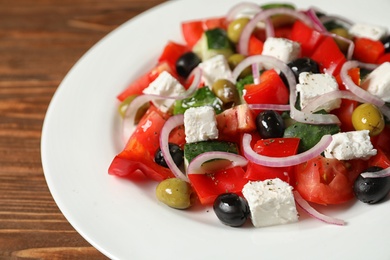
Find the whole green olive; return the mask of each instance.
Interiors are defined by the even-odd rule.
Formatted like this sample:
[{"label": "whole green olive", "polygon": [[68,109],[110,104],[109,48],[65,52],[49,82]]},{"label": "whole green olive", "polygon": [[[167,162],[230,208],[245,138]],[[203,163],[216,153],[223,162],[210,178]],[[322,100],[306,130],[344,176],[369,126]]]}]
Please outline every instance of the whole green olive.
[{"label": "whole green olive", "polygon": [[[246,58],[244,55],[238,53],[232,54],[234,55],[229,56],[228,61],[229,66],[231,70],[234,70],[235,67]],[[249,66],[246,68],[240,73],[239,78],[244,78],[244,77],[249,75],[252,74],[252,71],[250,66]]]},{"label": "whole green olive", "polygon": [[369,130],[371,136],[375,136],[382,132],[384,128],[385,124],[384,118],[381,112],[374,104],[364,103],[355,108],[352,114],[352,123],[356,131],[357,130]]},{"label": "whole green olive", "polygon": [[191,199],[193,191],[190,184],[180,179],[176,178],[171,178],[161,181],[156,188],[156,195],[157,199],[170,207],[178,209],[185,209],[190,207],[192,203]]},{"label": "whole green olive", "polygon": [[217,97],[221,99],[224,104],[226,104],[237,101],[238,97],[238,93],[236,87],[231,81],[224,79],[220,79],[216,81],[215,81],[213,85],[212,86],[212,90]]},{"label": "whole green olive", "polygon": [[235,20],[230,23],[229,23],[227,31],[228,38],[234,43],[237,44],[240,38],[242,32],[244,28],[248,23],[250,20],[249,18],[243,17]]}]

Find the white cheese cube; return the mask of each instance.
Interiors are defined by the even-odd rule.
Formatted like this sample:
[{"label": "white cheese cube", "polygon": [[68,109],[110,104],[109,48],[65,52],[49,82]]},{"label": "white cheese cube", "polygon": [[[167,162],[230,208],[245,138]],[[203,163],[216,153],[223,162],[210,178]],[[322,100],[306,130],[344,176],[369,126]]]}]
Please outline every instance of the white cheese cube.
[{"label": "white cheese cube", "polygon": [[[316,98],[322,95],[332,91],[338,90],[338,84],[334,77],[328,74],[314,74],[307,72],[303,72],[299,74],[299,82],[296,86],[297,95],[299,91],[300,99],[300,105],[302,109]],[[323,109],[329,112],[334,109],[339,108],[341,103],[341,99],[335,99],[324,104],[318,107],[316,111]]]},{"label": "white cheese cube", "polygon": [[299,43],[286,39],[282,38],[268,37],[264,43],[262,54],[272,56],[286,63],[288,63],[298,58],[301,52],[301,48]]},{"label": "white cheese cube", "polygon": [[292,187],[287,183],[277,178],[263,181],[249,182],[243,188],[242,192],[247,201],[250,208],[252,224],[256,227],[262,227],[295,222],[298,220],[298,214],[295,203],[294,197],[292,191]]},{"label": "white cheese cube", "polygon": [[378,97],[383,99],[386,102],[390,102],[390,62],[385,62],[379,66],[369,74],[366,78],[362,83],[362,88],[366,90],[370,93]]},{"label": "white cheese cube", "polygon": [[204,106],[200,107],[193,107],[186,110],[184,114],[184,123],[186,139],[186,143],[191,143],[201,141],[205,141],[210,139],[214,139],[218,138],[217,122],[215,117],[215,113],[214,109],[210,106]]},{"label": "white cheese cube", "polygon": [[202,70],[202,77],[204,81],[206,86],[207,86],[211,89],[214,82],[220,79],[223,79],[232,80],[232,73],[230,69],[229,65],[226,59],[223,55],[217,55],[213,57],[200,63],[199,66]]},{"label": "white cheese cube", "polygon": [[[154,81],[150,83],[148,87],[143,90],[143,94],[149,94],[161,96],[166,97],[170,96],[174,97],[176,96],[180,96],[186,91],[184,87],[179,83],[177,79],[173,77],[169,72],[163,71]],[[152,101],[155,106],[159,108],[163,113],[167,112],[171,108],[175,101],[174,99],[157,99]]]},{"label": "white cheese cube", "polygon": [[358,131],[344,132],[332,135],[333,139],[329,146],[325,149],[324,153],[326,158],[335,158],[339,160],[343,160],[362,159],[367,159],[372,156],[376,155],[377,151],[373,146],[370,140],[369,131],[367,130],[362,130]]},{"label": "white cheese cube", "polygon": [[375,41],[379,40],[384,37],[387,33],[387,29],[386,27],[373,25],[368,24],[356,23],[350,27],[349,32],[352,36],[362,38],[367,38]]}]

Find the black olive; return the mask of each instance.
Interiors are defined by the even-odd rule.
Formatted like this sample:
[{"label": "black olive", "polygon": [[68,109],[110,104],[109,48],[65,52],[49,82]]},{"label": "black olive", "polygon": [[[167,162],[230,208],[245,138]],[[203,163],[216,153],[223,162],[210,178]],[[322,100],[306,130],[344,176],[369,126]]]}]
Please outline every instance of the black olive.
[{"label": "black olive", "polygon": [[[390,190],[390,177],[376,178],[365,178],[359,175],[354,184],[353,188],[356,198],[365,203],[371,204],[375,204],[383,199],[389,194]],[[364,172],[374,172],[382,170],[382,167],[370,167]]]},{"label": "black olive", "polygon": [[[318,63],[313,60],[309,58],[299,58],[287,64],[288,66],[292,71],[295,77],[297,84],[299,81],[299,74],[302,72],[320,73],[320,71]],[[288,83],[283,72],[279,75],[287,87]]]},{"label": "black olive", "polygon": [[285,128],[284,122],[280,114],[275,111],[271,110],[267,110],[262,112],[261,112],[257,115],[256,120],[256,127],[258,132],[262,138],[276,138],[283,137],[284,132]]},{"label": "black olive", "polygon": [[386,37],[381,40],[383,44],[385,49],[385,53],[389,53],[390,51],[390,35]]},{"label": "black olive", "polygon": [[218,218],[223,224],[234,227],[238,227],[243,225],[246,221],[250,213],[250,210],[247,202],[244,198],[237,195],[233,193],[226,193],[218,196],[215,200],[213,206],[214,211]]},{"label": "black olive", "polygon": [[[182,149],[177,145],[172,143],[169,143],[169,150],[173,160],[178,167],[184,162],[184,153]],[[160,148],[156,151],[155,156],[155,162],[160,165],[164,167],[168,168],[168,166],[162,153],[161,148]]]},{"label": "black olive", "polygon": [[179,75],[185,78],[187,78],[194,68],[198,66],[201,61],[201,59],[193,52],[187,52],[180,56],[176,62],[175,67],[176,65],[176,71],[178,74]]}]

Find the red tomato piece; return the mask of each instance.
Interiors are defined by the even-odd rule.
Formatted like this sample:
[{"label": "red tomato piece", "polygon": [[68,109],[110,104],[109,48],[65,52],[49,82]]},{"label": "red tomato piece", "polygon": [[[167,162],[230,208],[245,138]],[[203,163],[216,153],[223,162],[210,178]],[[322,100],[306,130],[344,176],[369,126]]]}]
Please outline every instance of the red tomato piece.
[{"label": "red tomato piece", "polygon": [[380,149],[388,155],[390,155],[390,126],[388,125],[385,126],[385,127],[379,135],[370,138],[373,144],[376,149]]},{"label": "red tomato piece", "polygon": [[171,70],[175,71],[176,69],[176,62],[179,57],[191,50],[185,45],[179,44],[172,41],[169,41],[166,46],[165,46],[163,51],[158,60],[159,63],[167,62],[168,64],[171,68]]},{"label": "red tomato piece", "polygon": [[385,153],[382,149],[378,148],[377,150],[377,154],[369,159],[368,164],[370,166],[375,166],[380,167],[384,169],[390,167],[390,158]]},{"label": "red tomato piece", "polygon": [[167,178],[174,177],[171,171],[167,168],[161,166],[154,162],[154,155],[159,146],[159,138],[161,130],[168,117],[167,115],[161,113],[155,106],[151,106],[141,120],[138,125],[135,131],[130,138],[123,151],[116,156],[112,162],[108,170],[109,174],[121,176],[131,175],[137,171],[140,171],[150,178],[156,181],[161,181]]},{"label": "red tomato piece", "polygon": [[289,91],[276,71],[272,69],[273,70],[268,70],[263,72],[260,77],[260,84],[249,84],[244,87],[246,92],[245,91],[244,97],[245,101],[249,104],[287,104],[289,97]]},{"label": "red tomato piece", "polygon": [[137,79],[133,82],[123,91],[117,96],[118,101],[123,101],[128,97],[132,95],[140,95],[144,89],[148,87],[151,82],[155,80],[158,76],[158,75],[164,71],[166,71],[173,75],[174,75],[173,71],[170,66],[167,62],[163,62],[155,67],[151,70]]},{"label": "red tomato piece", "polygon": [[230,192],[242,195],[241,191],[242,191],[243,186],[249,181],[243,177],[245,173],[241,167],[235,167],[227,169],[208,174],[188,174],[188,177],[202,205],[212,204],[218,195]]},{"label": "red tomato piece", "polygon": [[[341,103],[340,108],[333,110],[332,113],[334,114],[340,119],[341,123],[340,127],[342,131],[342,132],[353,131],[355,130],[352,123],[352,114],[354,110],[358,105],[359,104],[357,101],[345,99],[342,99]],[[347,72],[355,84],[359,86],[360,84],[360,68],[354,68],[350,70]],[[339,85],[339,89],[342,90],[346,90],[345,86],[342,82],[340,77],[339,74],[336,78],[336,79]]]},{"label": "red tomato piece", "polygon": [[[283,157],[297,154],[300,138],[273,138],[271,139],[262,139],[257,141],[253,148],[254,151],[259,154],[272,157]],[[269,167],[249,162],[246,169],[245,178],[252,181],[262,181],[262,180],[278,178],[288,183],[293,186],[295,185],[294,167]]]},{"label": "red tomato piece", "polygon": [[380,41],[376,41],[366,38],[356,38],[354,41],[355,45],[354,54],[353,53],[354,58],[360,61],[367,63],[376,63],[379,58],[384,54],[385,49],[383,43]]},{"label": "red tomato piece", "polygon": [[246,132],[250,132],[256,129],[255,120],[254,116],[252,112],[246,104],[242,104],[244,105],[239,105],[228,109],[224,111],[216,116],[217,126],[219,133],[219,138],[225,140],[225,139],[230,140],[231,137],[236,137],[238,133]]},{"label": "red tomato piece", "polygon": [[223,17],[215,17],[217,18],[212,18],[201,20],[195,20],[183,22],[181,25],[182,32],[184,39],[188,46],[188,47],[192,48],[198,41],[201,37],[204,31],[216,28],[226,28],[226,19]]},{"label": "red tomato piece", "polygon": [[249,56],[257,55],[262,53],[264,44],[263,41],[262,41],[253,35],[251,35],[249,40],[248,53]]},{"label": "red tomato piece", "polygon": [[304,199],[310,202],[326,205],[331,204],[340,204],[348,201],[354,198],[353,189],[353,184],[358,175],[364,170],[367,164],[362,160],[354,160],[343,162],[336,159],[330,159],[320,156],[317,157],[295,167],[295,172],[296,184],[295,188],[301,195]]},{"label": "red tomato piece", "polygon": [[324,37],[321,33],[306,25],[306,24],[299,20],[297,20],[294,24],[291,31],[290,38],[292,40],[300,43],[301,45],[302,56],[305,57],[310,57],[313,52],[317,47]]},{"label": "red tomato piece", "polygon": [[390,62],[390,53],[386,53],[384,54],[378,58],[379,59],[375,62],[378,64],[381,64],[386,62]]},{"label": "red tomato piece", "polygon": [[334,39],[331,37],[325,37],[320,43],[311,56],[312,59],[316,61],[319,65],[321,71],[323,72],[328,71],[332,72],[332,75],[338,75],[343,64],[345,63],[346,59],[343,53],[342,53]]}]

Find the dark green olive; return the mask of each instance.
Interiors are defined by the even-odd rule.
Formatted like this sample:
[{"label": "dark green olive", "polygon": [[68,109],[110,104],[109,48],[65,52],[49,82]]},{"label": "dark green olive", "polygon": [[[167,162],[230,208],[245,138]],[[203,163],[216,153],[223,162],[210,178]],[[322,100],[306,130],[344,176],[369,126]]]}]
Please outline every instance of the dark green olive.
[{"label": "dark green olive", "polygon": [[[235,53],[228,57],[228,63],[231,70],[234,70],[235,67],[246,58],[244,55],[237,53]],[[252,71],[250,66],[249,66],[246,68],[240,73],[239,78],[244,78],[244,77],[252,74]]]},{"label": "dark green olive", "polygon": [[223,224],[234,227],[238,227],[243,225],[246,221],[250,213],[250,210],[247,201],[243,198],[234,193],[226,193],[218,196],[215,200],[213,206],[214,211],[218,218]]},{"label": "dark green olive", "polygon": [[192,188],[190,184],[180,179],[176,178],[170,178],[160,182],[156,188],[156,196],[158,200],[169,206],[173,208],[180,209],[184,209],[189,208],[192,204],[192,196],[191,198],[193,192]]},{"label": "dark green olive", "polygon": [[201,59],[193,52],[187,52],[180,56],[176,62],[175,67],[176,65],[176,71],[178,74],[179,75],[185,78],[187,78],[194,68],[198,66],[201,61]]},{"label": "dark green olive", "polygon": [[223,103],[226,104],[233,102],[235,102],[238,98],[238,92],[236,87],[231,81],[224,79],[220,79],[216,81],[215,81],[213,85],[212,86],[212,90],[217,97],[222,100]]},{"label": "dark green olive", "polygon": [[[173,160],[178,167],[179,167],[183,164],[184,160],[184,152],[178,145],[171,143],[169,143],[169,150]],[[155,156],[155,162],[160,165],[164,167],[168,168],[168,166],[162,153],[161,149],[160,148],[156,151]]]},{"label": "dark green olive", "polygon": [[[390,177],[376,178],[364,178],[360,174],[356,180],[355,180],[353,188],[354,193],[357,199],[365,203],[371,204],[375,204],[383,199],[389,194],[390,190]],[[374,172],[382,170],[382,168],[374,166],[367,169],[365,172]]]},{"label": "dark green olive", "polygon": [[257,130],[261,137],[265,139],[268,138],[274,138],[283,137],[285,127],[283,119],[280,114],[275,111],[271,110],[267,110],[259,113],[256,118],[256,126]]}]

